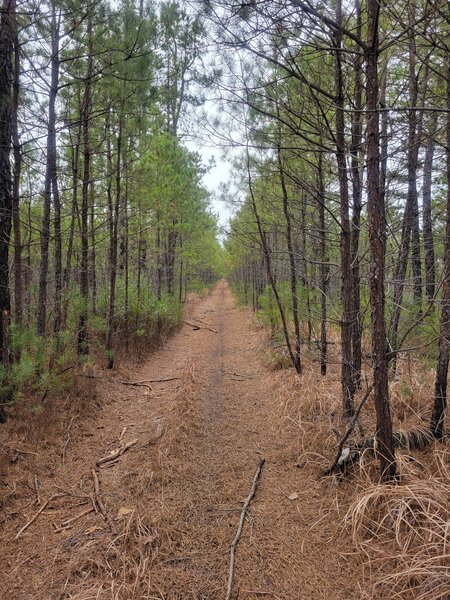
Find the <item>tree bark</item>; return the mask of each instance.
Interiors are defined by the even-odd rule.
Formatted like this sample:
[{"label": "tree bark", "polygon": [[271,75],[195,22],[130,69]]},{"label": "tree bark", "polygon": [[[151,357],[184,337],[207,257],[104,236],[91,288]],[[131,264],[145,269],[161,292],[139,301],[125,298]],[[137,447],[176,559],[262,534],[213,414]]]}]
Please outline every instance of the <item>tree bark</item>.
[{"label": "tree bark", "polygon": [[323,160],[322,153],[319,153],[318,162],[318,192],[319,196],[318,200],[319,220],[320,254],[320,258],[321,262],[320,267],[321,319],[320,354],[321,375],[325,376],[327,371],[327,304],[328,282],[328,261],[326,237],[325,200],[325,191],[323,171]]},{"label": "tree bark", "polygon": [[379,135],[378,88],[378,22],[380,6],[377,0],[368,0],[367,5],[368,50],[366,52],[366,84],[367,124],[367,188],[369,241],[371,256],[370,279],[370,293],[372,309],[372,343],[374,395],[377,425],[377,447],[380,464],[381,477],[383,481],[392,480],[396,474],[396,467],[389,400],[387,354],[384,310],[385,304],[384,277],[386,241],[386,211],[383,196],[380,192],[380,158]]},{"label": "tree bark", "polygon": [[441,307],[440,332],[438,347],[438,354],[436,372],[434,403],[431,420],[431,431],[434,437],[441,439],[444,434],[444,421],[447,404],[447,385],[450,345],[450,62],[447,56],[446,77],[447,81],[446,100],[447,116],[446,129],[446,160],[447,182],[446,223],[444,253],[443,288]]},{"label": "tree bark", "polygon": [[[9,361],[9,349],[8,332],[10,321],[9,264],[9,249],[12,219],[12,205],[13,201],[11,164],[12,140],[11,134],[12,110],[14,37],[13,25],[15,18],[16,0],[4,0],[0,13],[0,343],[1,361],[7,365]],[[0,418],[3,419],[3,410],[0,406]]]},{"label": "tree bark", "polygon": [[[363,123],[361,109],[362,109],[363,75],[363,61],[362,56],[358,54],[355,60],[355,78],[354,111],[352,117],[352,135],[350,152],[351,156],[352,189],[353,201],[353,209],[351,235],[351,254],[353,297],[352,338],[353,382],[354,391],[360,388],[361,378],[362,352],[361,348],[362,340],[362,320],[360,306],[360,268],[359,243],[361,222],[363,173],[362,166],[362,131]],[[356,0],[357,36],[361,37],[362,26],[361,19],[361,9],[359,0]]]},{"label": "tree bark", "polygon": [[432,177],[435,142],[435,135],[437,127],[437,113],[433,112],[429,120],[428,133],[428,140],[426,146],[423,170],[423,192],[422,196],[423,216],[423,238],[424,244],[425,266],[426,293],[428,302],[431,303],[434,301],[436,283],[435,282],[436,278],[435,255],[433,233],[432,210]]},{"label": "tree bark", "polygon": [[[339,184],[341,228],[340,239],[341,269],[341,292],[342,308],[341,331],[341,348],[342,356],[341,379],[343,399],[343,417],[350,420],[354,410],[354,382],[352,360],[352,329],[354,296],[353,289],[351,259],[351,233],[349,213],[349,201],[348,178],[345,149],[344,86],[342,64],[342,35],[339,29],[335,36],[335,63],[336,119],[336,152]],[[342,0],[337,0],[336,7],[336,22],[342,25]]]},{"label": "tree bark", "polygon": [[41,235],[41,248],[37,326],[38,335],[44,336],[46,327],[47,307],[47,296],[49,261],[50,228],[51,216],[52,186],[57,177],[56,170],[57,153],[56,146],[56,100],[58,92],[59,78],[59,23],[56,17],[56,8],[53,3],[52,8],[51,37],[51,69],[49,97],[48,119],[46,169],[44,187],[43,217]]},{"label": "tree bark", "polygon": [[14,238],[14,312],[15,320],[18,326],[22,326],[23,312],[22,260],[22,244],[20,214],[20,182],[22,162],[22,150],[19,137],[18,118],[18,114],[20,87],[20,46],[18,34],[18,26],[15,13],[13,25],[14,29],[14,72],[12,98],[12,135],[14,160],[13,181],[12,219]]},{"label": "tree bark", "polygon": [[282,190],[283,202],[283,209],[286,225],[286,238],[289,258],[292,311],[294,326],[294,333],[295,337],[294,348],[294,366],[299,375],[302,371],[301,358],[301,348],[300,329],[298,309],[297,286],[297,277],[295,259],[292,236],[291,216],[289,210],[289,201],[285,178],[284,169],[282,161],[280,143],[280,139],[277,149],[277,156],[280,180]]},{"label": "tree bark", "polygon": [[88,48],[87,67],[81,117],[82,123],[83,158],[84,159],[82,185],[81,210],[81,254],[80,277],[80,293],[83,300],[83,306],[79,317],[78,334],[78,355],[87,355],[89,352],[88,331],[87,327],[89,294],[89,238],[88,223],[89,201],[89,188],[91,184],[91,160],[90,127],[92,96],[93,62],[93,32],[92,13],[90,9],[87,19]]},{"label": "tree bark", "polygon": [[[117,261],[118,237],[118,226],[121,198],[121,166],[122,144],[122,121],[120,118],[117,140],[117,154],[115,176],[115,201],[113,206],[112,197],[111,182],[108,183],[108,203],[110,242],[109,257],[109,295],[108,318],[106,347],[108,358],[108,368],[112,369],[114,365],[113,342],[113,338],[115,315],[115,304]],[[108,131],[107,143],[108,161],[108,172],[112,175],[112,161],[110,135]],[[109,120],[108,125],[107,129],[109,129]]]}]

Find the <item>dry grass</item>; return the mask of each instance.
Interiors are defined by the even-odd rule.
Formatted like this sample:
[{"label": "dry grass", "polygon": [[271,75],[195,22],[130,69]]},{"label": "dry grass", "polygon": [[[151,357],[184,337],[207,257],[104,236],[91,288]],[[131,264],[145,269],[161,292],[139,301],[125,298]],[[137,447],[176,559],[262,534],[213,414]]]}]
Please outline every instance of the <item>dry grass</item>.
[{"label": "dry grass", "polygon": [[[414,452],[412,456],[400,451],[398,458],[401,481],[395,485],[382,485],[378,483],[378,469],[373,456],[369,455],[346,478],[328,478],[338,484],[328,488],[340,510],[330,516],[341,531],[342,541],[349,531],[355,551],[346,558],[353,561],[357,554],[365,557],[364,579],[363,584],[367,598],[401,600],[441,600],[450,598],[450,452],[433,445],[424,452]],[[273,421],[278,421],[280,429],[291,434],[300,465],[313,466],[318,471],[332,460],[338,441],[333,431],[345,430],[340,418],[340,366],[335,355],[326,378],[319,378],[317,364],[307,361],[301,379],[292,373],[292,369],[277,372],[271,386],[273,402]],[[431,405],[434,373],[417,362],[406,358],[399,361],[397,377],[389,386],[394,426],[396,430],[409,430],[427,424]],[[361,422],[365,433],[372,433],[376,427],[373,403],[369,402],[362,413]]]},{"label": "dry grass", "polygon": [[404,457],[401,461],[402,483],[395,485],[370,484],[351,505],[346,521],[351,530],[356,548],[366,555],[371,576],[374,598],[396,598],[404,600],[450,599],[450,555],[449,551],[450,537],[450,453],[434,448],[429,458],[430,466],[425,473],[418,474],[417,466]]}]

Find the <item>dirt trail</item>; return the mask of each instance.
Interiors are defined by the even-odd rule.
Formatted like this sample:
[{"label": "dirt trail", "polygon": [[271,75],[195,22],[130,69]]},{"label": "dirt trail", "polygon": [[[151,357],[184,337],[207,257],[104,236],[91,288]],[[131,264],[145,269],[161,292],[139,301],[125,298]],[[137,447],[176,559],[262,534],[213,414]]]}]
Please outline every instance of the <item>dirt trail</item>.
[{"label": "dirt trail", "polygon": [[[234,591],[239,600],[254,598],[351,600],[364,597],[357,583],[361,577],[348,540],[338,535],[337,521],[342,517],[331,482],[317,479],[317,469],[299,464],[289,433],[284,433],[271,401],[270,373],[257,357],[261,334],[250,326],[250,313],[237,308],[226,282],[220,282],[209,296],[201,301],[187,320],[198,325],[198,330],[187,324],[136,371],[114,376],[115,381],[91,381],[98,388],[101,409],[68,425],[62,450],[49,452],[46,461],[29,455],[17,469],[17,483],[6,502],[1,539],[4,551],[0,583],[3,598],[14,600],[93,599],[225,599],[230,543],[236,531],[241,504],[248,493],[260,457],[265,457],[266,465],[238,547]],[[67,529],[55,530],[66,520],[92,507],[94,462],[118,446],[135,439],[137,443],[112,464],[98,469],[101,495],[108,519],[93,511],[68,524]],[[53,499],[17,541],[13,537],[47,499],[58,493],[65,494]],[[126,377],[135,382],[144,382],[152,388],[117,383]],[[38,481],[39,503],[32,482]],[[299,498],[288,499],[295,492]]]}]

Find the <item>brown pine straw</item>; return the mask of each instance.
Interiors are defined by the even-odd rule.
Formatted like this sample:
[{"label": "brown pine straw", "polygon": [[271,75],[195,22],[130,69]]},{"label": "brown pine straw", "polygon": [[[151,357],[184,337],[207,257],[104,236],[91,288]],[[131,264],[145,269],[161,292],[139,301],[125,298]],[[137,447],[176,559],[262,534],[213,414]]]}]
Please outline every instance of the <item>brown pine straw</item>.
[{"label": "brown pine straw", "polygon": [[425,475],[412,468],[410,463],[402,462],[403,482],[399,485],[383,485],[373,484],[353,502],[347,514],[346,523],[351,529],[355,547],[366,555],[373,577],[374,597],[385,598],[398,598],[404,600],[437,600],[450,599],[450,452],[435,450],[433,454],[434,471]]}]

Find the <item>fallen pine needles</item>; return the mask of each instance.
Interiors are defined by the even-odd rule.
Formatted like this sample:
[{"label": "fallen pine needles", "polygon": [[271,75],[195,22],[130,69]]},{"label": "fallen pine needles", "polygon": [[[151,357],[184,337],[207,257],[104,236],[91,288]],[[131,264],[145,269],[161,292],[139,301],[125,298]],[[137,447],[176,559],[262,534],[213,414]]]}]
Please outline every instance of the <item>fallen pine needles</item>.
[{"label": "fallen pine needles", "polygon": [[262,458],[259,463],[255,474],[253,478],[252,484],[250,492],[245,501],[242,508],[237,531],[230,547],[230,555],[229,572],[226,596],[226,600],[230,600],[231,597],[234,575],[236,549],[240,539],[242,532],[247,511],[251,502],[255,495],[258,483],[260,479],[263,467],[266,459]]}]

